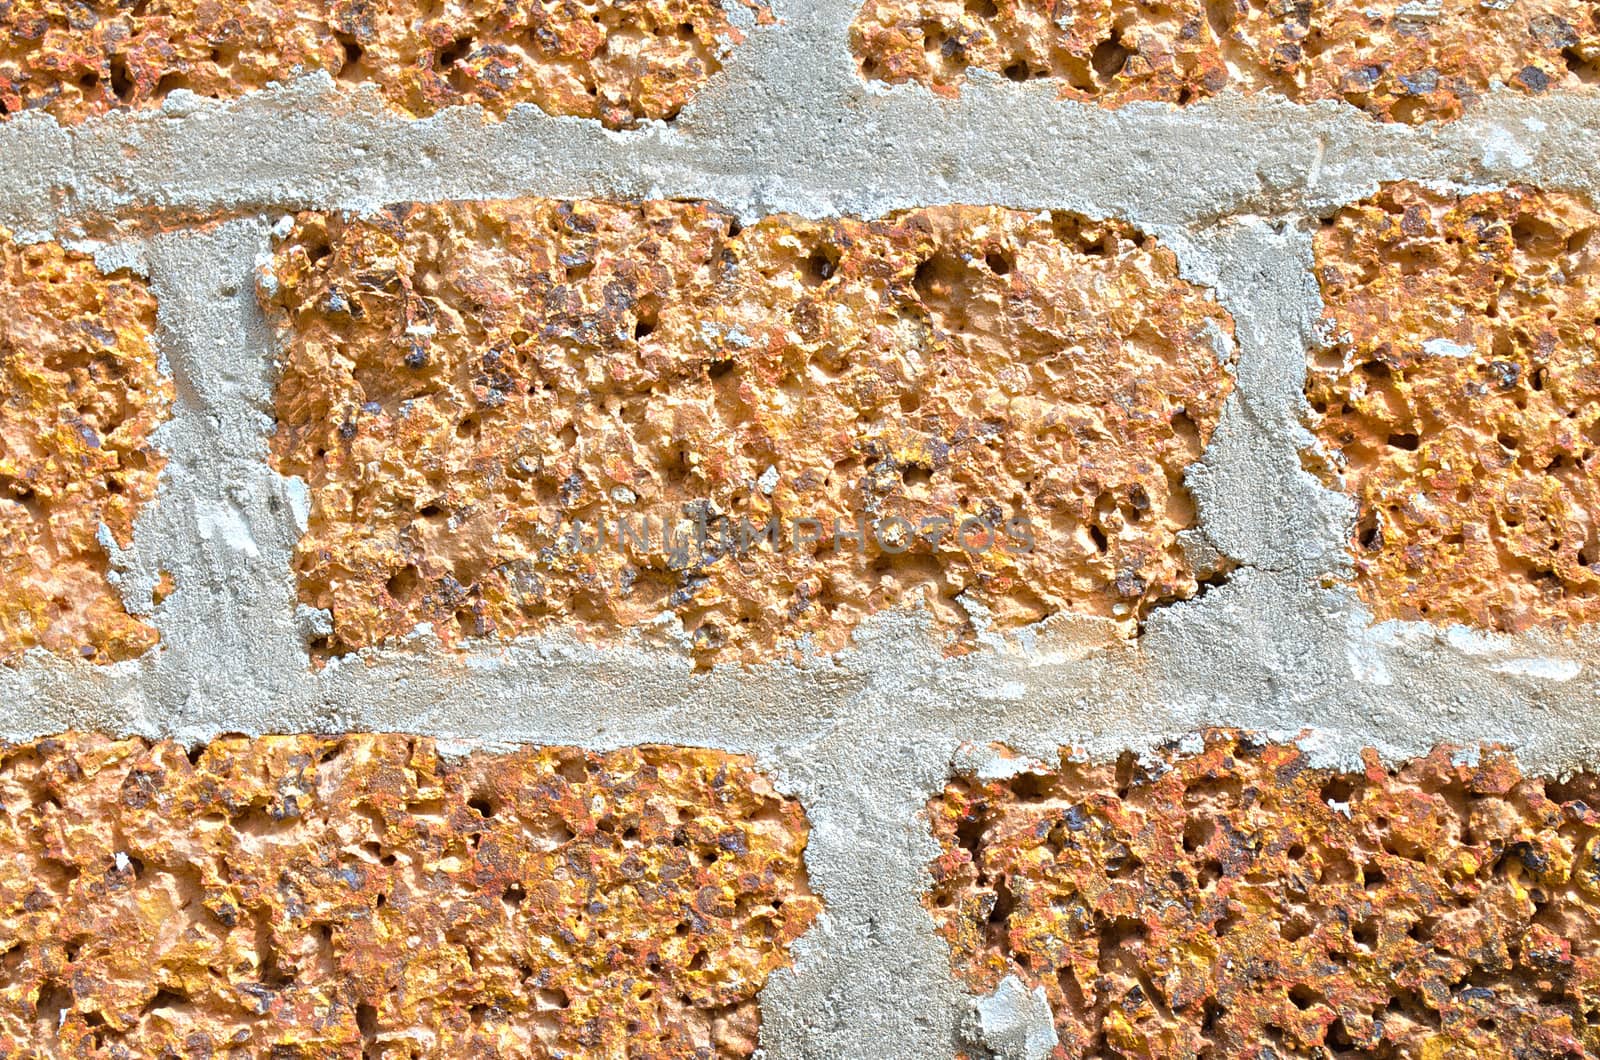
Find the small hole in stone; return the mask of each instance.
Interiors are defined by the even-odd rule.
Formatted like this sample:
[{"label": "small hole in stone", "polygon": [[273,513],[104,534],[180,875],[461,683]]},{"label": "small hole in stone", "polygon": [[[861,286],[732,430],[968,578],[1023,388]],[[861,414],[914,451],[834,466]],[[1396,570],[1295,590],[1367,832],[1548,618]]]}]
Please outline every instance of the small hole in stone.
[{"label": "small hole in stone", "polygon": [[61,1018],[74,1004],[74,995],[69,988],[57,982],[46,979],[39,987],[35,997],[35,1009],[40,1021],[53,1030],[59,1027],[64,1022]]},{"label": "small hole in stone", "polygon": [[1383,538],[1382,531],[1375,514],[1369,513],[1357,524],[1357,539],[1361,547],[1369,551],[1381,548],[1383,544]]},{"label": "small hole in stone", "polygon": [[820,248],[807,259],[806,266],[806,275],[810,283],[814,285],[820,284],[831,278],[836,271],[839,258],[838,253],[830,248]]},{"label": "small hole in stone", "polygon": [[1307,1010],[1320,999],[1316,992],[1304,984],[1298,984],[1290,990],[1289,997],[1296,1007],[1302,1011]]},{"label": "small hole in stone", "polygon": [[343,60],[338,71],[338,77],[343,80],[359,80],[360,74],[359,68],[364,56],[364,49],[353,35],[342,33],[336,33],[336,39],[341,45],[343,56]]},{"label": "small hole in stone", "polygon": [[1600,61],[1594,60],[1586,60],[1576,47],[1568,47],[1562,53],[1563,59],[1568,70],[1582,82],[1588,84],[1600,83]]},{"label": "small hole in stone", "polygon": [[1102,81],[1110,81],[1123,71],[1131,53],[1114,39],[1109,38],[1097,44],[1091,52],[1091,64]]},{"label": "small hole in stone", "polygon": [[390,577],[386,583],[387,590],[391,597],[397,600],[404,600],[409,598],[415,591],[420,581],[418,569],[413,565],[407,565]]},{"label": "small hole in stone", "polygon": [[471,51],[473,47],[473,42],[471,38],[460,38],[439,53],[437,68],[441,70],[447,69],[466,57]]},{"label": "small hole in stone", "polygon": [[129,102],[134,96],[136,85],[130,76],[125,61],[120,57],[113,57],[110,62],[111,86],[113,92],[120,101]]},{"label": "small hole in stone", "polygon": [[1390,108],[1390,115],[1395,122],[1413,125],[1422,124],[1428,117],[1427,103],[1422,97],[1406,96],[1396,100]]}]

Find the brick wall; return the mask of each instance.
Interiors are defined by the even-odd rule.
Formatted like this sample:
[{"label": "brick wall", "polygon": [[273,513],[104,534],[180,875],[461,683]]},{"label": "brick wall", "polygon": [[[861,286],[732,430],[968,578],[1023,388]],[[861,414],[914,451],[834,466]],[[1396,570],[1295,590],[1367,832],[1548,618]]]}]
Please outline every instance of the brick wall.
[{"label": "brick wall", "polygon": [[18,3],[0,9],[0,1056],[805,1057],[1585,1056],[1600,1049],[1600,965],[1596,965],[1596,521],[1600,14],[1575,0],[1335,5],[928,2],[461,4]]}]

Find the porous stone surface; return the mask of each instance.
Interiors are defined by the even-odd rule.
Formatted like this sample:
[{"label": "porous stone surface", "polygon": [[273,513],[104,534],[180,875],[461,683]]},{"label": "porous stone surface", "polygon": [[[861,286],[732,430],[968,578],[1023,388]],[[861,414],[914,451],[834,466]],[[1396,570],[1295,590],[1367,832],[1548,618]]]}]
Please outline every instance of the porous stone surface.
[{"label": "porous stone surface", "polygon": [[1155,3],[1108,0],[1063,4],[1045,0],[866,0],[852,26],[852,44],[864,76],[895,83],[916,81],[948,94],[955,92],[971,67],[993,70],[1019,82],[1039,77],[1058,80],[1063,97],[1115,105],[1143,99],[1183,104],[1230,89],[1251,93],[1268,89],[1298,101],[1344,100],[1384,120],[1412,122],[1454,118],[1498,83],[1532,94],[1576,88],[1600,79],[1600,10],[1587,0],[1509,0],[1503,3],[1451,0],[1429,2],[1326,0],[1296,4],[1271,4],[1255,0],[1167,0]]},{"label": "porous stone surface", "polygon": [[553,1056],[742,1057],[754,1052],[758,1027],[756,992],[818,910],[801,864],[808,826],[798,803],[779,797],[746,759],[710,751],[649,746],[600,754],[553,747],[444,759],[430,740],[393,735],[227,737],[188,753],[176,743],[71,734],[0,748],[0,905],[6,927],[0,986],[0,1053],[10,1056],[511,1057]]},{"label": "porous stone surface", "polygon": [[1600,215],[1579,198],[1520,187],[1459,197],[1400,183],[1327,219],[1315,239],[1315,268],[1324,303],[1323,340],[1308,374],[1307,394],[1320,444],[1310,463],[1353,495],[1359,509],[1351,540],[1358,592],[1376,616],[1470,623],[1501,631],[1570,626],[1600,615],[1600,499],[1595,464],[1600,433],[1600,378],[1593,363],[1600,338]]},{"label": "porous stone surface", "polygon": [[[1196,522],[1181,476],[1211,434],[1230,384],[1231,320],[1203,291],[1179,278],[1172,253],[1122,224],[982,207],[923,208],[872,221],[770,217],[747,227],[704,203],[524,202],[393,206],[363,220],[313,212],[297,218],[261,275],[261,293],[282,334],[274,462],[311,487],[310,525],[295,554],[302,602],[330,613],[332,632],[316,649],[336,653],[384,642],[426,621],[440,637],[515,636],[557,619],[598,638],[676,615],[700,661],[763,659],[800,641],[835,650],[863,615],[890,607],[926,606],[950,638],[970,643],[973,609],[1005,628],[1066,611],[1117,618],[1130,633],[1149,608],[1194,593],[1197,581],[1175,535]],[[663,524],[686,547],[663,549]],[[759,536],[778,519],[778,542]]]},{"label": "porous stone surface", "polygon": [[499,117],[519,103],[532,103],[555,115],[597,118],[613,129],[645,119],[671,119],[720,64],[718,56],[738,35],[715,0],[572,0],[558,4],[475,1],[436,5],[346,0],[260,0],[223,4],[183,0],[63,2],[59,0],[12,0],[0,8],[0,115],[38,108],[69,122],[121,108],[157,105],[176,88],[223,100],[313,71],[324,71],[346,84],[372,83],[391,106],[410,116],[428,116],[447,106],[472,103]]},{"label": "porous stone surface", "polygon": [[1600,881],[1598,781],[1587,773],[1565,782],[1523,775],[1508,752],[1441,749],[1390,768],[1369,751],[1358,773],[1314,768],[1301,748],[1215,730],[1153,755],[1094,765],[1067,748],[1058,761],[999,780],[955,779],[927,807],[941,850],[926,903],[951,947],[955,971],[970,987],[989,993],[1009,974],[1049,997],[1062,1056],[1227,1057],[1326,1056],[1577,1058],[1599,1048],[1600,962],[1595,946]]},{"label": "porous stone surface", "polygon": [[129,614],[109,578],[108,543],[125,548],[131,543],[135,514],[155,494],[163,460],[151,441],[154,430],[168,417],[172,385],[162,374],[152,340],[156,324],[156,302],[144,282],[124,272],[102,273],[89,257],[52,243],[19,244],[0,228],[0,588],[0,663],[34,647],[100,662],[134,658],[158,642],[155,629]]}]

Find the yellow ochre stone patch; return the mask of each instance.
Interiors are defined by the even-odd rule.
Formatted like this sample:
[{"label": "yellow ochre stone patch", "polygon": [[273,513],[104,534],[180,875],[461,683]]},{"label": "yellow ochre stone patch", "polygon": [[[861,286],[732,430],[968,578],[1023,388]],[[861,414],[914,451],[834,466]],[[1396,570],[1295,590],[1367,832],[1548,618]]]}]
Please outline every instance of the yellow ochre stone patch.
[{"label": "yellow ochre stone patch", "polygon": [[1370,750],[1356,773],[1314,768],[1300,748],[1214,731],[1154,755],[1095,765],[1066,749],[1058,762],[1002,780],[956,779],[927,808],[941,850],[925,902],[951,947],[955,973],[974,991],[990,992],[1009,974],[1048,996],[1063,1057],[1197,1057],[1344,1056],[1577,1060],[1600,1049],[1600,781],[1588,774],[1563,782],[1523,775],[1507,752],[1441,750],[1389,769]]},{"label": "yellow ochre stone patch", "polygon": [[6,926],[0,988],[0,1055],[21,1056],[356,1058],[559,1056],[701,1058],[751,1056],[758,1028],[757,991],[819,911],[801,862],[808,829],[800,805],[777,795],[746,759],[710,751],[649,746],[601,754],[554,747],[445,760],[429,740],[387,735],[228,737],[188,754],[178,744],[73,734],[0,749],[0,901]]},{"label": "yellow ochre stone patch", "polygon": [[344,84],[374,83],[385,101],[406,115],[422,117],[452,105],[474,103],[501,117],[518,103],[532,103],[555,115],[597,118],[613,129],[645,119],[671,119],[720,64],[718,55],[738,37],[716,0],[572,0],[558,4],[461,0],[433,6],[375,0],[254,0],[223,4],[181,0],[63,2],[59,0],[12,0],[0,6],[0,114],[38,108],[69,122],[125,107],[156,105],[176,88],[223,100],[310,72],[325,71]]},{"label": "yellow ochre stone patch", "polygon": [[1359,510],[1351,544],[1359,593],[1377,617],[1462,622],[1501,631],[1568,626],[1600,616],[1600,453],[1600,237],[1600,215],[1575,197],[1520,188],[1455,197],[1402,183],[1337,213],[1315,237],[1315,267],[1325,306],[1324,343],[1314,356],[1306,388],[1320,445],[1310,462],[1354,496]]},{"label": "yellow ochre stone patch", "polygon": [[[1181,476],[1210,436],[1231,383],[1232,321],[1203,291],[1181,279],[1172,253],[1124,224],[984,207],[923,208],[872,221],[769,217],[747,227],[703,202],[526,201],[392,206],[366,218],[301,214],[261,274],[261,293],[283,341],[273,461],[311,487],[312,516],[294,559],[303,603],[331,612],[333,633],[316,647],[335,654],[387,641],[426,621],[440,637],[523,635],[557,619],[590,637],[610,638],[669,613],[682,620],[701,662],[763,659],[804,637],[822,651],[841,648],[862,616],[891,607],[925,606],[957,645],[971,642],[973,609],[1004,628],[1065,611],[1116,618],[1129,633],[1153,606],[1192,595],[1198,584],[1175,535],[1196,522]],[[663,527],[691,546],[675,554],[662,548]],[[758,535],[778,518],[779,547]]]},{"label": "yellow ochre stone patch", "polygon": [[1082,0],[866,0],[852,27],[853,49],[865,76],[895,83],[915,81],[952,95],[971,67],[1000,72],[1011,79],[1056,78],[1063,97],[1115,105],[1143,99],[1183,104],[1227,90],[1278,92],[1296,101],[1344,100],[1384,120],[1413,122],[1455,118],[1498,82],[1533,95],[1600,80],[1600,7],[1590,0],[1370,0],[1311,0],[1294,4],[1247,0]]},{"label": "yellow ochre stone patch", "polygon": [[135,658],[157,642],[156,630],[128,615],[108,579],[109,562],[101,528],[122,548],[131,545],[134,515],[155,495],[162,459],[151,443],[152,432],[168,415],[173,388],[161,374],[151,340],[156,326],[156,303],[143,282],[124,273],[102,274],[89,257],[50,243],[18,245],[0,229],[0,589],[0,661],[37,646],[58,653],[105,662]]}]

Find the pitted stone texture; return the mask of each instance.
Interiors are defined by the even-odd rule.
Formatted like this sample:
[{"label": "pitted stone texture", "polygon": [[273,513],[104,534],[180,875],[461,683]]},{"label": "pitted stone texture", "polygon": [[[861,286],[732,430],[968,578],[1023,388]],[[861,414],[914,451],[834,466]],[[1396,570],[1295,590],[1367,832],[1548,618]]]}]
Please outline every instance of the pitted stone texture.
[{"label": "pitted stone texture", "polygon": [[8,1056],[513,1057],[552,1056],[741,1057],[755,1049],[758,989],[818,911],[801,863],[808,827],[799,805],[778,796],[745,759],[709,751],[648,747],[595,755],[557,747],[443,760],[429,740],[390,735],[227,737],[189,755],[177,744],[70,735],[0,749],[0,901],[6,926],[0,986],[0,1053]]},{"label": "pitted stone texture", "polygon": [[[833,651],[868,612],[926,605],[958,648],[973,636],[968,607],[1009,628],[1062,611],[1116,617],[1130,633],[1148,609],[1197,589],[1175,534],[1196,521],[1181,475],[1211,434],[1230,384],[1231,320],[1202,291],[1179,278],[1173,254],[1121,224],[973,206],[915,210],[876,221],[769,218],[747,228],[705,204],[529,201],[395,206],[364,219],[302,214],[262,274],[262,295],[283,336],[274,457],[278,469],[308,482],[314,507],[295,560],[304,604],[331,612],[333,633],[318,649],[338,653],[387,641],[426,621],[440,637],[517,636],[557,619],[599,639],[677,615],[701,661],[769,658],[799,642]],[[781,541],[742,541],[729,528],[768,526],[778,516]],[[925,519],[987,518],[960,540]],[[822,541],[796,543],[790,520],[817,519]],[[660,547],[662,522],[689,543],[679,554]],[[615,529],[620,516],[655,535],[646,543]],[[840,534],[883,519],[861,546]],[[699,548],[695,520],[713,531]]]},{"label": "pitted stone texture", "polygon": [[1499,82],[1533,94],[1579,87],[1600,77],[1600,8],[1588,0],[1509,0],[1505,3],[1453,0],[1419,3],[1408,0],[1315,0],[1294,5],[1256,0],[1173,0],[1151,3],[1126,0],[866,0],[852,27],[853,48],[865,76],[895,83],[916,82],[953,94],[971,67],[1001,72],[1014,80],[1056,78],[1065,97],[1116,105],[1143,99],[1183,104],[1227,90],[1279,92],[1296,101],[1344,100],[1382,119],[1411,122],[1454,118]]},{"label": "pitted stone texture", "polygon": [[0,588],[0,662],[33,647],[101,662],[135,658],[157,642],[156,630],[128,614],[109,580],[108,542],[129,547],[136,513],[156,492],[162,459],[153,446],[152,433],[168,415],[173,389],[161,372],[152,342],[157,304],[143,282],[125,273],[102,274],[89,257],[50,243],[18,245],[0,229]]},{"label": "pitted stone texture", "polygon": [[1579,1058],[1600,1047],[1600,951],[1596,947],[1600,893],[1600,785],[1589,775],[1564,783],[1521,775],[1512,756],[1498,750],[1436,752],[1390,769],[1367,751],[1363,771],[1347,774],[1312,767],[1299,749],[1216,731],[1151,756],[1095,766],[1065,750],[1057,766],[1000,780],[956,779],[928,807],[941,850],[926,903],[951,947],[956,972],[973,990],[992,991],[1008,973],[1048,995],[1060,1041],[1056,1056],[1217,1057],[1325,1056]]},{"label": "pitted stone texture", "polygon": [[716,0],[571,0],[558,4],[461,0],[435,5],[347,0],[259,0],[222,4],[182,0],[63,2],[59,0],[14,0],[0,6],[0,114],[38,108],[68,122],[122,108],[156,105],[176,88],[223,100],[310,72],[325,71],[346,84],[372,83],[390,105],[409,116],[427,116],[454,104],[479,104],[498,117],[520,103],[532,103],[555,115],[597,118],[613,129],[645,119],[671,119],[720,64],[718,56],[738,36]]},{"label": "pitted stone texture", "polygon": [[1376,616],[1466,623],[1502,631],[1566,626],[1600,616],[1600,465],[1600,377],[1593,362],[1600,347],[1600,215],[1576,198],[1521,188],[1458,197],[1397,184],[1331,218],[1315,238],[1315,265],[1325,308],[1324,340],[1308,375],[1307,393],[1321,447],[1310,459],[1330,480],[1353,493],[1359,510],[1351,544],[1360,594]]}]

